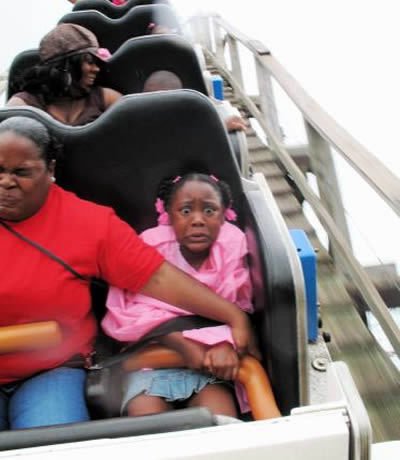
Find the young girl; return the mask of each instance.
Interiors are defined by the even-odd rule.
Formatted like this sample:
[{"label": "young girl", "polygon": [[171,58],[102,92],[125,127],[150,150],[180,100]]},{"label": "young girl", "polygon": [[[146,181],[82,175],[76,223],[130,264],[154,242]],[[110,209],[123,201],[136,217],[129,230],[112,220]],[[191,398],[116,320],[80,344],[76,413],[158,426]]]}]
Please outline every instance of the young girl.
[{"label": "young girl", "polygon": [[[159,212],[158,226],[144,231],[141,236],[144,241],[157,248],[167,260],[194,277],[223,297],[247,312],[252,312],[250,279],[245,259],[247,252],[245,235],[239,228],[226,221],[237,218],[231,207],[231,193],[227,184],[213,176],[195,173],[162,182],[155,208]],[[213,413],[237,416],[235,401],[225,381],[235,379],[239,363],[228,325],[217,326],[169,334],[158,341],[182,353],[189,369],[174,369],[144,370],[128,374],[121,411],[135,416],[163,412],[172,409],[175,401],[186,401],[188,406],[208,406]],[[152,298],[111,287],[107,301],[108,312],[102,323],[103,328],[107,334],[122,342],[136,342],[157,326],[175,317],[191,313]]]}]

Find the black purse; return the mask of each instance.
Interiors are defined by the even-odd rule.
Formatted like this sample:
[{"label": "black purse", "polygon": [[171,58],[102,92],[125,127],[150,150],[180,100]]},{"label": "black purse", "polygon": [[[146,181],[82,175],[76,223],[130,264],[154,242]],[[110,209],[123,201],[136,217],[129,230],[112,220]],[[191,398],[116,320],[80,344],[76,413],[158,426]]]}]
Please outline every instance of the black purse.
[{"label": "black purse", "polygon": [[97,363],[90,367],[86,382],[86,396],[89,409],[94,418],[108,418],[122,415],[120,411],[121,407],[123,384],[125,372],[122,368],[123,361],[142,349],[147,345],[158,338],[173,332],[177,332],[192,329],[221,325],[216,321],[195,315],[189,315],[175,318],[158,326],[149,332],[138,342],[124,347],[122,351]]}]

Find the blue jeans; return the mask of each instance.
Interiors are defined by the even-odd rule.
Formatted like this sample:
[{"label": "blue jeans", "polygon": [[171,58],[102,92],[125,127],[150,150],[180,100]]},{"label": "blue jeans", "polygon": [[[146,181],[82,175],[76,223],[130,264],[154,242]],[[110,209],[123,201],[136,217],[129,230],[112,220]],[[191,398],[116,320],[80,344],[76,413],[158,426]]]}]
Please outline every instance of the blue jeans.
[{"label": "blue jeans", "polygon": [[207,384],[222,383],[217,378],[211,375],[201,373],[194,370],[183,368],[171,368],[167,369],[144,370],[127,373],[124,384],[124,393],[121,406],[121,413],[124,413],[125,407],[130,400],[142,393],[148,395],[161,397],[169,402],[186,400],[191,397],[194,393],[199,393]]},{"label": "blue jeans", "polygon": [[27,428],[85,421],[89,420],[89,415],[85,400],[85,388],[86,372],[82,369],[60,367],[37,375],[22,382],[0,386],[0,430]]}]

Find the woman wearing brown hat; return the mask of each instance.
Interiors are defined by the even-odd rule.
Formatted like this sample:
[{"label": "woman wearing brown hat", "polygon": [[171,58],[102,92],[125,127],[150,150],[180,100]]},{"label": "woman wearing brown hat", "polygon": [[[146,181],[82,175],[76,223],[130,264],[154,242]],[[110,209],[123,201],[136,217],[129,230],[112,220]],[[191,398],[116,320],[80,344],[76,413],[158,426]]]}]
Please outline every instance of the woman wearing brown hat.
[{"label": "woman wearing brown hat", "polygon": [[42,38],[39,48],[40,63],[26,72],[22,77],[21,92],[15,94],[8,102],[7,106],[28,105],[42,109],[61,122],[74,126],[86,124],[95,120],[110,106],[123,95],[113,89],[100,87],[95,84],[96,77],[100,69],[110,55],[108,51],[100,48],[96,37],[91,31],[79,25],[66,23],[59,25]]}]

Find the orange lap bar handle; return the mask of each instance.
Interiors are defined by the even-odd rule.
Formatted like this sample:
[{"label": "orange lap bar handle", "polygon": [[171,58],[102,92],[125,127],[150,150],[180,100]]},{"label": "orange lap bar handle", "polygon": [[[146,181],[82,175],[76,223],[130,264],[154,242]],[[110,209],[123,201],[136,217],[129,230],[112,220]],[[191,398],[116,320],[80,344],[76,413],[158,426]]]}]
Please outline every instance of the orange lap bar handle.
[{"label": "orange lap bar handle", "polygon": [[[280,417],[281,414],[277,406],[267,374],[260,363],[254,358],[248,355],[242,358],[237,380],[244,385],[252,415],[255,420],[260,420]],[[144,368],[158,368],[185,367],[184,361],[179,353],[166,347],[159,345],[151,345],[137,352],[129,358],[124,361],[123,365],[124,371],[132,371]]]},{"label": "orange lap bar handle", "polygon": [[54,321],[45,321],[43,322],[38,322],[0,327],[0,354],[14,352],[38,350],[57,345],[61,342],[62,336],[58,323]]}]

